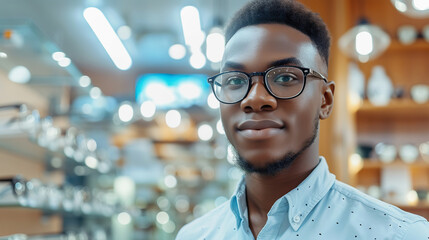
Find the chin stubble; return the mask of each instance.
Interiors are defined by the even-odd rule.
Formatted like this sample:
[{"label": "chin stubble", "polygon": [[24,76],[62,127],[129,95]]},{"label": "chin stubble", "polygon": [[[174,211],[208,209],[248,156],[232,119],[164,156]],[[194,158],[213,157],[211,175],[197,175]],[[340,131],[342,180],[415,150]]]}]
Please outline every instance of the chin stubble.
[{"label": "chin stubble", "polygon": [[262,167],[256,167],[251,163],[238,154],[234,147],[235,157],[235,162],[237,166],[243,170],[246,174],[255,173],[266,175],[274,176],[275,175],[282,170],[288,168],[298,156],[299,156],[309,147],[313,144],[317,136],[319,127],[319,120],[317,115],[314,122],[313,132],[312,136],[311,136],[304,141],[300,150],[296,152],[288,152],[282,157],[278,159],[274,159]]}]

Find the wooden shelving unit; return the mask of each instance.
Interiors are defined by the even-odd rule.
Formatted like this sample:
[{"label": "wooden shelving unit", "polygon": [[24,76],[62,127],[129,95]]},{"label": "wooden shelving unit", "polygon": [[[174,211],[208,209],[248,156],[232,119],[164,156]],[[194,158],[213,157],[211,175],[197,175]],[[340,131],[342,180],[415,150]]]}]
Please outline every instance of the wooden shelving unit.
[{"label": "wooden shelving unit", "polygon": [[363,103],[358,110],[357,113],[358,114],[382,115],[385,116],[385,115],[400,116],[408,115],[408,117],[412,118],[420,116],[425,116],[429,117],[429,102],[425,103],[417,103],[412,100],[413,99],[406,98],[402,99],[392,99],[387,106],[376,106],[372,104],[367,100],[363,101]]},{"label": "wooden shelving unit", "polygon": [[379,160],[373,159],[364,159],[363,162],[364,163],[362,167],[364,169],[380,169],[387,166],[405,167],[414,168],[421,168],[421,169],[425,168],[429,169],[429,162],[421,160],[416,160],[415,162],[411,163],[406,163],[399,159],[389,163],[385,163]]},{"label": "wooden shelving unit", "polygon": [[415,39],[417,40],[413,43],[409,44],[404,44],[397,40],[397,39],[393,39],[395,40],[391,41],[388,51],[400,51],[419,50],[429,50],[429,41],[427,41],[423,39]]},{"label": "wooden shelving unit", "polygon": [[[351,0],[351,6],[358,10],[351,11],[349,18],[355,23],[363,13],[370,21],[382,27],[391,36],[391,43],[387,50],[379,57],[368,62],[358,64],[366,79],[369,79],[375,66],[382,66],[391,80],[395,89],[401,89],[403,94],[398,98],[394,98],[385,106],[376,106],[366,99],[362,103],[358,108],[349,109],[350,116],[354,130],[353,135],[356,149],[359,145],[374,146],[381,142],[393,145],[398,149],[405,144],[412,144],[418,147],[420,143],[429,141],[429,102],[420,104],[413,101],[410,92],[411,88],[417,84],[424,84],[429,85],[429,69],[425,63],[429,62],[429,42],[423,39],[417,39],[414,43],[407,45],[400,42],[397,38],[397,29],[404,25],[412,25],[417,29],[421,29],[426,25],[427,21],[416,19],[409,19],[397,11],[389,1],[367,1]],[[389,163],[385,163],[377,159],[376,153],[372,152],[370,158],[364,159],[358,169],[350,170],[349,174],[350,184],[363,187],[378,186],[382,189],[382,179],[384,171],[388,168],[395,167],[404,169],[409,172],[412,189],[429,193],[429,162],[420,158],[412,163],[405,163],[400,158]],[[421,199],[417,205],[403,205],[393,204],[407,211],[415,213],[429,219],[429,202],[425,199]]]}]

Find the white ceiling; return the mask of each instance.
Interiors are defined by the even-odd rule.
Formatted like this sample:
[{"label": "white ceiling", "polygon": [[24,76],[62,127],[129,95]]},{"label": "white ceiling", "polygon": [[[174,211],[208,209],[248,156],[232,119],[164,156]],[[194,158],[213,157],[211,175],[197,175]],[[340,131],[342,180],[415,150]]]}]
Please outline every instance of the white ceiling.
[{"label": "white ceiling", "polygon": [[[183,39],[180,18],[180,9],[184,6],[191,4],[198,7],[200,11],[202,29],[207,32],[213,25],[215,17],[220,17],[223,22],[227,22],[231,15],[248,0],[157,0],[153,1],[145,0],[0,0],[0,20],[23,19],[30,19],[40,31],[70,58],[79,71],[91,77],[94,85],[100,87],[106,95],[121,96],[133,96],[134,80],[141,74],[148,72],[166,72],[170,73],[181,72],[191,73],[196,71],[189,66],[187,59],[178,61],[168,58],[168,47],[175,43],[184,43]],[[132,38],[123,42],[128,50],[133,60],[133,67],[125,72],[116,68],[84,19],[83,10],[90,6],[96,6],[100,8],[109,20],[114,29],[126,24],[132,28],[133,32]],[[209,66],[199,71],[209,74],[213,72]]]}]

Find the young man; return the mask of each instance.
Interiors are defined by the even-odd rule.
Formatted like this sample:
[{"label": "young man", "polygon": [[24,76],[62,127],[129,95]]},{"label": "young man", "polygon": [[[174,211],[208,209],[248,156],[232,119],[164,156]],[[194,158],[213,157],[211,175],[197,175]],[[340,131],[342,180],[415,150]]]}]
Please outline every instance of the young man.
[{"label": "young man", "polygon": [[227,137],[237,154],[236,162],[246,173],[234,194],[229,201],[182,228],[177,236],[178,240],[214,239],[302,239],[306,240],[323,239],[331,240],[344,239],[401,239],[418,240],[429,239],[429,223],[423,218],[406,212],[365,195],[353,188],[336,180],[334,175],[329,172],[326,160],[318,155],[318,133],[319,121],[327,118],[332,112],[335,84],[326,79],[328,70],[329,34],[321,18],[296,1],[290,0],[254,0],[237,13],[226,30],[227,43],[220,73],[208,79],[216,96],[221,103],[221,117]]}]

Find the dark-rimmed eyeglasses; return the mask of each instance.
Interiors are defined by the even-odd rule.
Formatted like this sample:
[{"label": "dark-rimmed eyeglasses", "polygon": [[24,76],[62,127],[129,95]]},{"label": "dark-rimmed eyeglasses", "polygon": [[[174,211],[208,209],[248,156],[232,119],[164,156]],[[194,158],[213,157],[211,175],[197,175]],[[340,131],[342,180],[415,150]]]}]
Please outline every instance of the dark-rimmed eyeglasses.
[{"label": "dark-rimmed eyeglasses", "polygon": [[208,78],[208,83],[211,84],[212,89],[215,96],[220,102],[227,104],[233,104],[242,101],[247,95],[251,89],[253,76],[264,76],[264,86],[272,96],[282,100],[291,99],[297,97],[303,92],[306,84],[306,80],[309,75],[321,80],[327,81],[323,75],[311,69],[297,66],[276,66],[268,69],[264,72],[256,72],[248,73],[240,71],[231,71],[223,72]]}]

